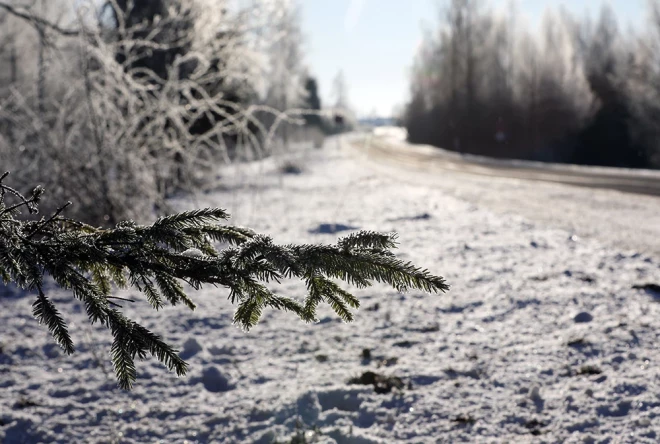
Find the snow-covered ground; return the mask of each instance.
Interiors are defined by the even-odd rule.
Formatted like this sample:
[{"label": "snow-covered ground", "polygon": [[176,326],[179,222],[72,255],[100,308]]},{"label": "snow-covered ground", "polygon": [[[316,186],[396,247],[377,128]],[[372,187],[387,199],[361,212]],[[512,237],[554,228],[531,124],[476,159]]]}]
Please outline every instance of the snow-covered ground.
[{"label": "snow-covered ground", "polygon": [[[326,148],[223,171],[219,190],[174,202],[181,207],[222,206],[234,213],[235,222],[272,235],[277,242],[332,242],[349,231],[332,233],[333,226],[400,232],[400,255],[447,278],[453,289],[446,295],[402,294],[382,286],[356,292],[363,304],[353,324],[344,324],[325,308],[317,325],[305,325],[286,313],[268,312],[259,326],[246,333],[231,325],[232,309],[223,289],[209,288],[192,295],[200,307],[194,313],[178,307],[155,312],[145,302],[127,305],[127,314],[181,347],[190,364],[189,376],[177,379],[154,360],[140,362],[138,383],[130,394],[116,388],[108,358],[109,334],[88,326],[83,308],[67,294],[53,288],[50,293],[70,322],[79,350],[71,359],[62,355],[45,330],[30,317],[32,298],[15,294],[0,298],[0,433],[5,442],[238,443],[304,442],[343,443],[527,442],[634,443],[660,441],[660,381],[659,377],[660,293],[631,287],[660,281],[660,258],[643,250],[580,234],[544,220],[489,206],[485,196],[502,190],[484,178],[471,182],[452,174],[433,181],[423,174],[406,173],[404,181],[332,139]],[[405,388],[381,395],[372,386],[346,383],[368,371],[401,378]],[[281,286],[281,292],[302,297],[304,289],[294,281]],[[280,174],[286,161],[302,167],[302,174]],[[562,187],[562,198],[570,201],[574,188]],[[463,185],[471,197],[481,192],[482,199],[460,197]],[[307,441],[291,441],[296,433]]]}]

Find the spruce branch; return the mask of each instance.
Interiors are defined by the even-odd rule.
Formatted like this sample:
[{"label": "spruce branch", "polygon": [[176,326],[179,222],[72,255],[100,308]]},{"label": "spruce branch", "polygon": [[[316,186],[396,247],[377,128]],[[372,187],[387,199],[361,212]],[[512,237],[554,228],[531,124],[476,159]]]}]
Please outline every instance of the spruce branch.
[{"label": "spruce branch", "polygon": [[374,249],[383,250],[396,248],[397,244],[397,237],[396,233],[380,233],[369,231],[361,231],[349,235],[341,239],[338,243],[339,246],[346,251],[359,248],[362,249]]},{"label": "spruce branch", "polygon": [[[73,204],[70,201],[58,208],[52,216],[48,219],[38,224],[34,229],[29,232],[26,237],[29,239],[42,230],[48,225],[57,219],[57,217],[69,206]],[[38,201],[36,199],[33,192],[33,196],[31,201],[36,202]]]},{"label": "spruce branch", "polygon": [[33,316],[41,323],[46,324],[49,330],[56,341],[68,356],[73,354],[75,350],[73,342],[70,336],[65,322],[53,303],[45,296],[41,287],[38,287],[38,296],[33,305]]},{"label": "spruce branch", "polygon": [[[247,331],[256,325],[267,308],[292,312],[304,322],[314,322],[319,304],[328,304],[343,321],[351,322],[360,304],[358,299],[338,285],[339,280],[363,289],[375,282],[387,284],[399,290],[416,289],[431,293],[445,292],[449,289],[444,279],[412,264],[398,259],[391,251],[396,245],[396,235],[364,231],[352,234],[339,240],[336,245],[276,245],[270,237],[258,234],[249,229],[225,224],[229,216],[223,209],[212,208],[188,211],[159,218],[153,225],[139,225],[131,221],[120,222],[113,228],[101,229],[62,217],[66,204],[50,215],[34,221],[16,218],[21,208],[34,215],[44,190],[38,187],[27,197],[3,183],[8,174],[3,174],[0,178],[0,275],[5,283],[12,283],[37,294],[32,313],[39,322],[45,324],[56,341],[68,355],[74,352],[74,345],[62,315],[43,291],[43,276],[50,276],[57,284],[83,303],[90,322],[99,323],[109,329],[113,337],[111,356],[119,386],[129,390],[138,378],[135,360],[152,356],[179,375],[185,375],[187,366],[175,350],[159,336],[124,316],[115,300],[131,303],[135,300],[112,295],[113,287],[138,289],[154,309],[182,304],[193,310],[197,307],[187,293],[183,282],[198,290],[208,284],[228,289],[229,301],[236,305],[233,321]],[[307,295],[302,301],[276,294],[269,284],[278,283],[286,279],[297,279],[306,284]]]}]

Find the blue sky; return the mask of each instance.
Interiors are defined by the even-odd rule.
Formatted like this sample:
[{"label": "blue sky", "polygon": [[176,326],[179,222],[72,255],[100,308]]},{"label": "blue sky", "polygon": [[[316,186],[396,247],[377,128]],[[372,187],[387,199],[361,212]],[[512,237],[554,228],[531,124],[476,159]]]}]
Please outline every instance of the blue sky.
[{"label": "blue sky", "polygon": [[[421,38],[423,27],[436,25],[442,0],[300,0],[303,14],[303,26],[306,37],[307,62],[313,75],[319,79],[322,99],[330,104],[333,78],[339,70],[343,70],[348,86],[348,96],[353,107],[361,115],[368,115],[374,111],[379,115],[390,115],[394,107],[406,103],[408,88],[407,72]],[[531,25],[538,24],[545,8],[563,5],[579,16],[589,13],[595,16],[599,11],[603,0],[517,0],[518,10]],[[623,26],[642,23],[645,11],[645,0],[608,0]],[[506,8],[509,0],[488,0],[496,7]]]}]

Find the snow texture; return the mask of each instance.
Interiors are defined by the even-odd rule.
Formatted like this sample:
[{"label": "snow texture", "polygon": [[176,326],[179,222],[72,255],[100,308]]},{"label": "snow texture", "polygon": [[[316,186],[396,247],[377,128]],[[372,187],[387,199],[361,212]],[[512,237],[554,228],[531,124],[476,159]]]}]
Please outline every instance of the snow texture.
[{"label": "snow texture", "polygon": [[[422,173],[395,175],[332,139],[324,149],[290,155],[305,166],[301,175],[281,175],[276,159],[222,170],[221,189],[172,202],[180,208],[221,205],[234,215],[234,222],[272,235],[277,242],[331,242],[351,231],[338,232],[338,227],[400,232],[400,256],[446,277],[453,288],[448,294],[432,296],[417,292],[402,294],[380,285],[356,292],[363,303],[353,324],[344,324],[328,309],[322,309],[317,325],[303,324],[287,313],[267,312],[259,326],[247,334],[231,324],[233,309],[224,290],[210,287],[192,295],[199,308],[194,312],[178,307],[154,311],[146,302],[126,303],[125,313],[178,346],[191,365],[188,377],[176,378],[153,359],[138,363],[139,378],[132,393],[117,389],[108,358],[110,334],[88,324],[83,306],[68,294],[52,286],[48,292],[68,319],[78,352],[66,358],[30,314],[33,297],[8,288],[1,290],[0,371],[0,435],[6,443],[64,442],[69,443],[250,443],[289,442],[294,435],[311,442],[367,444],[375,443],[498,442],[639,443],[660,441],[660,391],[658,385],[660,306],[646,285],[660,282],[659,258],[636,247],[566,229],[550,219],[518,214],[515,206],[487,206],[489,193],[503,192],[496,179],[463,180],[458,174],[432,178]],[[403,381],[403,388],[380,394],[371,385],[347,384],[369,371]],[[305,289],[296,282],[284,282],[277,291],[302,299]],[[564,201],[577,189],[555,185]],[[528,187],[530,200],[539,184],[515,185]]]}]

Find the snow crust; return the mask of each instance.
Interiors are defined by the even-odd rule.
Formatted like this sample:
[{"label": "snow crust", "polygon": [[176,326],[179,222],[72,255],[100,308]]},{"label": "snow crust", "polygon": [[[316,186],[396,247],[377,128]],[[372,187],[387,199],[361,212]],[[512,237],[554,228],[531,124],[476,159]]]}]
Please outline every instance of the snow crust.
[{"label": "snow crust", "polygon": [[[88,325],[82,304],[54,287],[48,291],[70,323],[78,352],[66,358],[30,314],[33,297],[5,287],[0,298],[0,435],[5,443],[69,442],[174,443],[258,443],[287,442],[297,433],[309,442],[369,444],[374,443],[498,442],[639,443],[660,441],[659,351],[660,293],[631,287],[660,281],[658,256],[593,236],[583,237],[546,219],[517,214],[515,206],[490,208],[487,200],[461,198],[462,175],[430,179],[426,175],[385,172],[334,139],[324,149],[291,154],[286,160],[300,164],[302,174],[280,174],[281,158],[221,170],[218,190],[195,196],[184,196],[174,202],[180,209],[207,206],[226,207],[234,216],[234,222],[274,236],[275,242],[333,242],[354,228],[400,232],[399,255],[446,277],[453,289],[446,295],[403,294],[381,286],[355,292],[363,303],[353,324],[344,324],[327,309],[322,309],[319,324],[307,325],[284,313],[268,312],[259,326],[247,334],[231,324],[233,309],[224,290],[210,287],[191,295],[200,307],[193,313],[180,306],[155,312],[144,302],[126,305],[126,313],[178,346],[191,364],[188,377],[176,378],[153,359],[138,364],[139,379],[133,392],[117,390],[109,360],[109,334]],[[348,385],[347,380],[369,371],[403,379],[404,389],[378,395],[370,385]],[[466,183],[470,195],[499,192],[484,178]],[[304,288],[293,281],[279,286],[279,292],[303,298]],[[561,187],[564,199],[570,200],[575,188]]]}]

